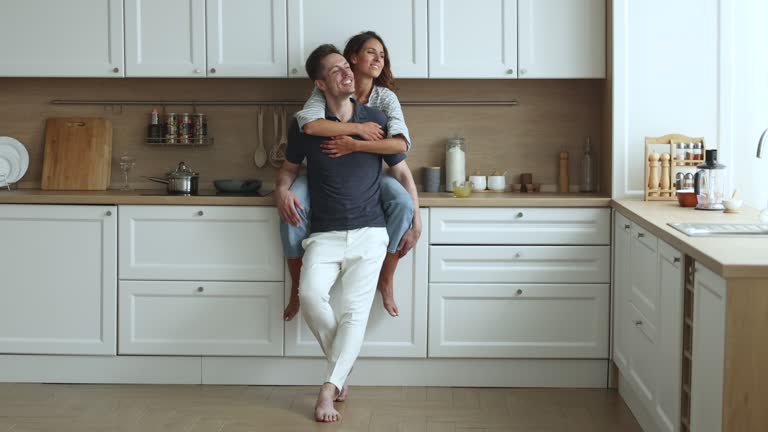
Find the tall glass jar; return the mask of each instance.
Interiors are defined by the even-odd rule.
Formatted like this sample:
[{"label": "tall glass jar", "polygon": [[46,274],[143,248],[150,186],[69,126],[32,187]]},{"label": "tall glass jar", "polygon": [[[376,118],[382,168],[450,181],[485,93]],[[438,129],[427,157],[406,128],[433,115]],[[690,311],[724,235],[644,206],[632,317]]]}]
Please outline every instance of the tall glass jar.
[{"label": "tall glass jar", "polygon": [[446,144],[446,154],[445,158],[446,162],[446,191],[453,191],[454,182],[464,182],[466,179],[466,150],[464,138],[456,136],[452,138],[449,138]]}]

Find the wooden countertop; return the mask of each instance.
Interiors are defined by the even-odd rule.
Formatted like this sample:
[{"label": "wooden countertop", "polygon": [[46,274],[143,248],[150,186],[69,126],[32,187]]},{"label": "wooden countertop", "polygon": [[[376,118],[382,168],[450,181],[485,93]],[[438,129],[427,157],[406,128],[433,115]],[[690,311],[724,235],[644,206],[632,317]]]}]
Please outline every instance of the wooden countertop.
[{"label": "wooden countertop", "polygon": [[[37,189],[28,189],[24,190],[0,191],[0,204],[54,204],[149,205],[207,205],[270,206],[275,204],[272,195],[261,197],[226,196],[176,196],[162,195],[164,189],[142,190],[124,192],[116,190],[102,191],[45,191]],[[455,198],[449,193],[420,193],[420,207],[427,207],[609,207],[611,202],[609,197],[595,194],[515,193],[476,193],[466,198]]]},{"label": "wooden countertop", "polygon": [[726,278],[768,278],[768,237],[690,237],[667,225],[667,223],[759,223],[758,210],[752,208],[742,207],[738,213],[709,212],[680,207],[676,201],[654,201],[648,202],[637,200],[614,200],[612,206],[620,213],[680,251],[691,256],[711,270]]}]

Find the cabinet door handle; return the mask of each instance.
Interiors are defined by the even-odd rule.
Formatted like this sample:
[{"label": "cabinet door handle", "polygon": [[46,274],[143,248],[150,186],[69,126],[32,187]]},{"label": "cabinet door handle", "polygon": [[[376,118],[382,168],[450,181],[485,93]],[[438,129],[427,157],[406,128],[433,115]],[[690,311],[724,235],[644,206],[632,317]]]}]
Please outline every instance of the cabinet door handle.
[{"label": "cabinet door handle", "polygon": [[521,75],[525,75],[527,73],[527,69],[523,68],[522,67],[519,71],[519,72]]},{"label": "cabinet door handle", "polygon": [[520,252],[516,252],[518,253],[515,253],[514,258],[518,259],[522,257],[522,254]]},{"label": "cabinet door handle", "polygon": [[515,294],[518,295],[516,296],[522,295],[523,292],[522,289],[517,289]]},{"label": "cabinet door handle", "polygon": [[198,287],[197,288],[197,292],[202,292],[204,291],[204,287],[200,286]]},{"label": "cabinet door handle", "polygon": [[296,74],[298,73],[298,69],[297,68],[293,68],[292,70],[291,68],[291,72],[292,74]]},{"label": "cabinet door handle", "polygon": [[514,74],[514,69],[509,69],[505,72],[510,75]]},{"label": "cabinet door handle", "polygon": [[199,216],[203,216],[204,214],[205,213],[201,210],[197,212],[198,217]]},{"label": "cabinet door handle", "polygon": [[673,259],[673,263],[679,263],[681,262],[681,258],[679,257],[674,257]]},{"label": "cabinet door handle", "polygon": [[216,68],[211,68],[210,71],[212,73],[216,73]]},{"label": "cabinet door handle", "polygon": [[107,210],[105,214],[107,215],[105,216],[111,216],[112,214],[112,212],[108,210],[108,212]]},{"label": "cabinet door handle", "polygon": [[642,326],[643,322],[641,320],[637,320],[633,323],[637,326]]},{"label": "cabinet door handle", "polygon": [[199,69],[195,69],[194,72],[196,74],[200,74],[202,72],[201,69],[197,68]]},{"label": "cabinet door handle", "polygon": [[119,73],[119,71],[120,71],[118,67],[114,67],[112,71],[114,72],[112,73]]},{"label": "cabinet door handle", "polygon": [[631,229],[631,225],[629,224],[625,224],[624,227],[625,230],[628,231]]},{"label": "cabinet door handle", "polygon": [[515,217],[519,219],[524,217],[524,216],[523,212],[519,212],[515,215],[517,216]]},{"label": "cabinet door handle", "polygon": [[644,238],[645,236],[645,234],[643,233],[637,233],[637,238]]}]

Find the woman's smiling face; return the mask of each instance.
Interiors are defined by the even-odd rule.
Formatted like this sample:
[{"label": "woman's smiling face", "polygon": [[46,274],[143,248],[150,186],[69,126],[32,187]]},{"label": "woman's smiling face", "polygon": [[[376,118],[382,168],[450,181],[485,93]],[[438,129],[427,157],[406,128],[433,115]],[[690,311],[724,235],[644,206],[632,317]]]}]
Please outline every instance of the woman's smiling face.
[{"label": "woman's smiling face", "polygon": [[382,44],[375,38],[371,38],[366,41],[361,49],[351,58],[355,73],[363,74],[375,79],[380,75],[385,64],[385,53]]}]

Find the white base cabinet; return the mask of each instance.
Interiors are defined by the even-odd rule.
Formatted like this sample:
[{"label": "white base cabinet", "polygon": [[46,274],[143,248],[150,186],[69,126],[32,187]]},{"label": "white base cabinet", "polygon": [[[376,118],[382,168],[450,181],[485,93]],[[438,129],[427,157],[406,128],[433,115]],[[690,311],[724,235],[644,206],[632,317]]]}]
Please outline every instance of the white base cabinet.
[{"label": "white base cabinet", "polygon": [[429,337],[429,357],[529,358],[608,358],[609,296],[609,284],[450,284],[430,284]]},{"label": "white base cabinet", "polygon": [[279,219],[275,207],[197,206],[121,206],[120,232],[120,277],[119,354],[141,355],[283,355],[283,291],[284,260],[279,235]]},{"label": "white base cabinet", "polygon": [[625,397],[632,411],[659,430],[674,432],[680,431],[682,364],[683,302],[684,279],[683,258],[681,253],[653,235],[636,223],[615,212],[614,227],[615,242],[614,246],[613,359],[623,376],[622,382],[629,387],[622,389],[623,394],[632,393],[631,397]]},{"label": "white base cabinet", "polygon": [[691,431],[700,432],[721,432],[723,425],[723,402],[724,382],[726,309],[727,293],[725,280],[697,262],[695,271],[694,284],[693,329],[691,379]]},{"label": "white base cabinet", "polygon": [[275,208],[271,207],[181,206],[121,206],[120,229],[120,280],[206,280],[229,281],[283,281],[284,260],[279,235],[279,217]]},{"label": "white base cabinet", "polygon": [[0,353],[31,354],[77,354],[116,355],[117,227],[117,207],[110,206],[4,205],[0,208],[0,237],[3,245],[0,249]]},{"label": "white base cabinet", "polygon": [[[400,313],[399,317],[391,317],[383,307],[381,297],[378,291],[374,298],[360,357],[427,357],[427,259],[429,224],[429,209],[420,209],[423,225],[422,236],[412,251],[400,260],[395,274],[394,283],[395,299]],[[285,356],[323,356],[320,347],[303,318],[300,311],[294,319],[285,323]],[[285,303],[289,300],[291,285],[291,278],[286,272],[285,293]],[[334,286],[331,291],[331,305],[335,305],[333,292],[338,288]]]},{"label": "white base cabinet", "polygon": [[189,281],[179,282],[157,281],[120,281],[120,331],[119,354],[188,355],[245,355],[256,356],[283,355],[282,298],[283,282],[231,282]]}]

